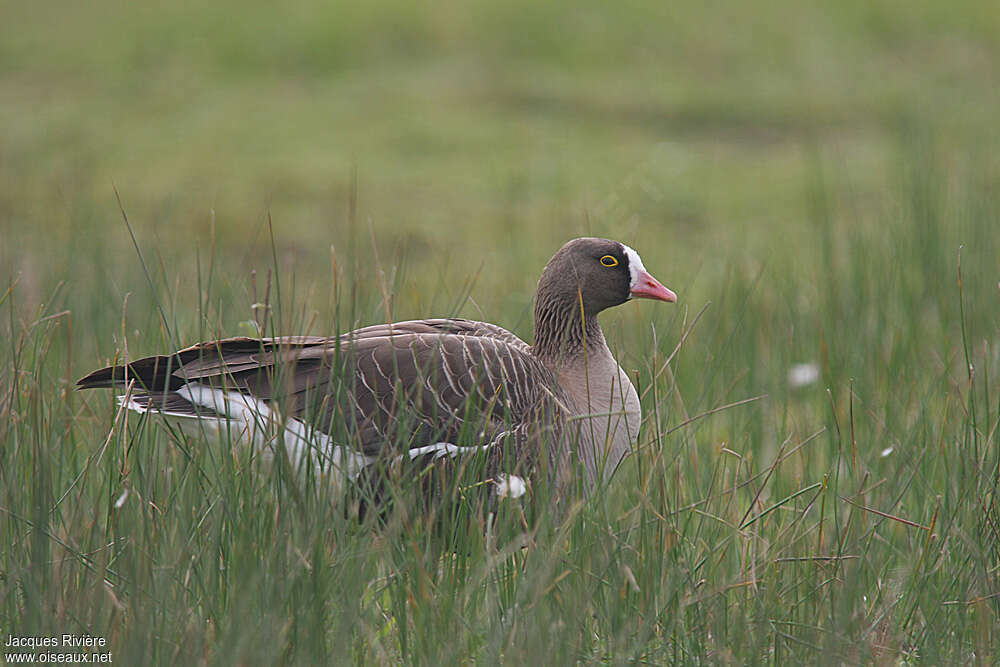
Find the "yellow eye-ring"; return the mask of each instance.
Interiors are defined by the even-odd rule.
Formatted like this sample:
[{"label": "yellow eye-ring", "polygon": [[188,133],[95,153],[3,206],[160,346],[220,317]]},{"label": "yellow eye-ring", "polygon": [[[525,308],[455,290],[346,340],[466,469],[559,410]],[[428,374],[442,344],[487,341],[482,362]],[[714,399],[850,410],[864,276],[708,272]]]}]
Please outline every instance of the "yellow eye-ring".
[{"label": "yellow eye-ring", "polygon": [[619,264],[618,260],[614,257],[610,255],[604,255],[600,260],[601,264],[607,267],[614,267]]}]

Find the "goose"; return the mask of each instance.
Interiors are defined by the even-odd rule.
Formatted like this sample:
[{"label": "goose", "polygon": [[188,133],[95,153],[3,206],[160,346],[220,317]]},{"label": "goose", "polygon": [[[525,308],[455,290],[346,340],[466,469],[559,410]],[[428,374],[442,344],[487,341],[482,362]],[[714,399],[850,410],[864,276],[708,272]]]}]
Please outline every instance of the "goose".
[{"label": "goose", "polygon": [[547,263],[538,282],[534,305],[534,339],[531,345],[496,324],[454,318],[417,320],[368,326],[334,337],[231,338],[199,343],[176,352],[103,368],[77,381],[78,388],[115,388],[121,406],[138,413],[157,413],[191,434],[214,433],[273,457],[280,442],[293,466],[318,465],[338,492],[375,470],[398,464],[436,466],[475,454],[484,455],[483,481],[497,499],[524,496],[537,474],[549,478],[556,498],[582,490],[585,495],[610,478],[637,439],[642,414],[637,391],[608,348],[597,315],[636,297],[676,303],[677,296],[646,271],[638,252],[621,242],[597,238],[577,238],[564,244]]}]

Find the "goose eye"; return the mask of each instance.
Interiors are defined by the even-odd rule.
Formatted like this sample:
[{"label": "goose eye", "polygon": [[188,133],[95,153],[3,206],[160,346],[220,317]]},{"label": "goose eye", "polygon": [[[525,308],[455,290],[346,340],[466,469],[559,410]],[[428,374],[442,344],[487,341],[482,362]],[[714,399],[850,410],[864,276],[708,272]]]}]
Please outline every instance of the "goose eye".
[{"label": "goose eye", "polygon": [[610,255],[606,255],[600,258],[600,263],[606,267],[614,267],[619,264],[618,260],[614,257]]}]

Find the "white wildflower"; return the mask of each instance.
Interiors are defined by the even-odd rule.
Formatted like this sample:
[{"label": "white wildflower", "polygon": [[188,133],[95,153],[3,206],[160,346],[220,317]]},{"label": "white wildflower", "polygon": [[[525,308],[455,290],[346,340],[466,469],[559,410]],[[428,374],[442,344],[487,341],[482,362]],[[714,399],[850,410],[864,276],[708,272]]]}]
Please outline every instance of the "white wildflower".
[{"label": "white wildflower", "polygon": [[796,388],[807,386],[814,383],[820,379],[820,369],[818,364],[813,361],[808,363],[802,363],[793,365],[788,372],[788,382],[791,387]]},{"label": "white wildflower", "polygon": [[518,476],[514,475],[498,475],[495,481],[498,497],[503,498],[509,497],[515,499],[524,495],[527,490],[527,485],[525,480]]}]

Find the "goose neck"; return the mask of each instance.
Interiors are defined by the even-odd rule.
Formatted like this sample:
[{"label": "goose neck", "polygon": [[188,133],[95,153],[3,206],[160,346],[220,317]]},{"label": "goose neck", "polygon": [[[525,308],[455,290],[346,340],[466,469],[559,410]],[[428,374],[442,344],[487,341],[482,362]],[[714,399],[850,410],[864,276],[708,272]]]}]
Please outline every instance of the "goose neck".
[{"label": "goose neck", "polygon": [[599,351],[606,348],[605,339],[597,318],[596,314],[583,312],[578,303],[571,302],[540,299],[536,302],[534,316],[534,342],[533,349],[535,354],[550,364],[561,366],[584,359],[589,351]]}]

